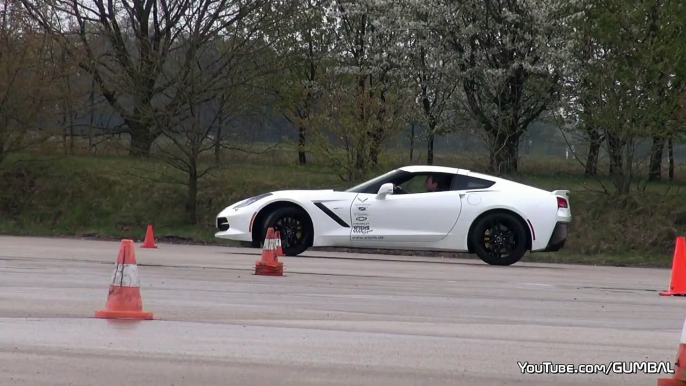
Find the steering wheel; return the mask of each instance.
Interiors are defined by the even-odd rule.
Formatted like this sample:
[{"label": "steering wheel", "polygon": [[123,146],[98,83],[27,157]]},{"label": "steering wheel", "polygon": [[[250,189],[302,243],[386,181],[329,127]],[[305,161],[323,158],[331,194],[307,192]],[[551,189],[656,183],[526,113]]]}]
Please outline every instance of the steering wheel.
[{"label": "steering wheel", "polygon": [[392,194],[408,194],[410,193],[403,188],[398,185],[394,185],[394,193]]}]

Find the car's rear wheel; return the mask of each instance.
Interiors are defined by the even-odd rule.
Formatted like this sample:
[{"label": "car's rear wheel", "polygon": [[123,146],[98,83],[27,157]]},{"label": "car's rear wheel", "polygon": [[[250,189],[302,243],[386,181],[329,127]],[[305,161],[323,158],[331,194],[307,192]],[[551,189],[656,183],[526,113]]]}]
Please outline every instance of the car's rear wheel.
[{"label": "car's rear wheel", "polygon": [[283,253],[288,256],[295,256],[300,254],[307,250],[312,244],[313,230],[308,214],[301,209],[291,206],[278,208],[267,215],[262,225],[262,240],[267,232],[268,228],[272,228],[280,233],[281,243]]},{"label": "car's rear wheel", "polygon": [[511,214],[505,213],[492,213],[481,218],[474,228],[470,236],[473,250],[481,260],[491,265],[502,265],[509,266],[519,261],[525,255],[527,248],[527,234],[526,230],[519,220]]}]

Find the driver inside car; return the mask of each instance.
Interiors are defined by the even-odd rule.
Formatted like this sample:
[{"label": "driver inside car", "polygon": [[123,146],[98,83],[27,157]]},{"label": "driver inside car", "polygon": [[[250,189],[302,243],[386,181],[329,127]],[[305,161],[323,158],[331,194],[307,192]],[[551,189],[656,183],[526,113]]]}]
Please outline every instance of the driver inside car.
[{"label": "driver inside car", "polygon": [[[434,192],[441,192],[450,190],[450,178],[440,174],[436,175],[436,174],[433,175],[429,174],[426,179],[424,185],[427,193]],[[411,190],[398,184],[394,184],[394,194],[412,194]]]},{"label": "driver inside car", "polygon": [[445,179],[438,175],[428,175],[425,181],[425,186],[428,192],[433,192],[444,191],[448,190]]},{"label": "driver inside car", "polygon": [[433,180],[434,179],[432,175],[428,175],[425,181],[425,185],[427,192],[434,192],[437,190],[438,186],[438,182]]}]

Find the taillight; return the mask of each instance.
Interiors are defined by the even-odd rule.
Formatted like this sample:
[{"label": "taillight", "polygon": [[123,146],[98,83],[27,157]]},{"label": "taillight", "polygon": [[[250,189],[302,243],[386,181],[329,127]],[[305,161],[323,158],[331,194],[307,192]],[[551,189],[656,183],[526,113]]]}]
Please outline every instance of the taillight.
[{"label": "taillight", "polygon": [[558,208],[568,208],[568,203],[566,199],[561,197],[557,197]]}]

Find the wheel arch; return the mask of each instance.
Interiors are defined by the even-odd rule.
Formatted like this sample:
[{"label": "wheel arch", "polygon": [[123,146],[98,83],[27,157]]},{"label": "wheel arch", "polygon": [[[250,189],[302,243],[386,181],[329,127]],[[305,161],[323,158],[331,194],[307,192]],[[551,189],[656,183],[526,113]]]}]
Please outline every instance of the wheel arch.
[{"label": "wheel arch", "polygon": [[259,231],[255,233],[255,229],[259,230],[269,214],[278,209],[290,207],[300,210],[305,213],[308,224],[314,233],[315,230],[314,223],[310,214],[303,206],[295,202],[286,200],[276,200],[266,205],[258,210],[252,225],[251,234],[253,245],[261,245],[262,241],[257,237],[261,238]]},{"label": "wheel arch", "polygon": [[474,252],[471,237],[473,231],[476,226],[481,219],[488,215],[496,213],[502,213],[511,215],[517,219],[521,224],[525,230],[527,242],[526,245],[527,250],[530,251],[533,245],[533,239],[531,229],[529,225],[521,215],[515,211],[505,208],[493,208],[485,211],[475,218],[472,222],[468,231],[467,236],[467,245],[469,254]]}]

